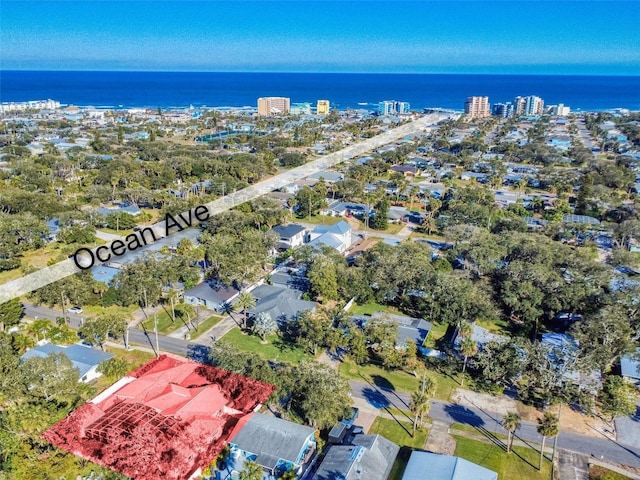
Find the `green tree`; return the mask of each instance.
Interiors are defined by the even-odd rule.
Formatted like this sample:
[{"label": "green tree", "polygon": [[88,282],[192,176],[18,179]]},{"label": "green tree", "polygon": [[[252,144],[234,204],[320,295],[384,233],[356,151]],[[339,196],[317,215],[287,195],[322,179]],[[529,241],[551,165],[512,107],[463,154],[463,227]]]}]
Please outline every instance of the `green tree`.
[{"label": "green tree", "polygon": [[421,379],[420,386],[411,396],[410,410],[415,415],[413,423],[413,435],[415,435],[416,426],[419,418],[422,426],[423,417],[428,413],[430,406],[430,398],[435,394],[436,386],[435,380],[424,373]]},{"label": "green tree", "polygon": [[324,301],[337,299],[338,295],[338,283],[336,266],[328,257],[320,255],[316,255],[313,260],[307,274],[310,281],[312,294],[318,299],[320,298]]},{"label": "green tree", "polygon": [[0,304],[0,332],[4,332],[5,328],[9,328],[18,324],[23,314],[23,306],[19,299],[16,298],[4,303]]},{"label": "green tree", "polygon": [[461,382],[462,386],[464,383],[464,376],[467,364],[468,358],[476,355],[478,351],[478,343],[470,338],[464,338],[460,343],[460,351],[464,358],[463,363],[462,375]]},{"label": "green tree", "polygon": [[254,296],[250,293],[246,291],[241,292],[235,305],[239,308],[241,308],[243,312],[243,321],[242,328],[246,330],[247,326],[247,310],[248,310],[256,306],[256,300]]},{"label": "green tree", "polygon": [[240,480],[262,480],[263,476],[263,469],[259,464],[254,461],[245,461],[244,463],[243,470],[240,472],[239,477]]},{"label": "green tree", "polygon": [[126,328],[126,321],[122,315],[117,313],[104,313],[94,319],[87,319],[77,332],[87,341],[98,346],[104,351],[104,344],[110,336],[115,338],[124,335]]},{"label": "green tree", "polygon": [[557,435],[559,431],[559,420],[557,416],[549,412],[545,412],[544,416],[538,420],[538,425],[537,429],[538,433],[542,436],[542,442],[540,452],[539,465],[538,469],[541,470],[542,466],[542,461],[544,453],[545,443],[547,437],[552,437]]},{"label": "green tree", "polygon": [[253,322],[252,329],[253,332],[260,337],[263,342],[265,343],[267,335],[277,331],[278,327],[277,323],[271,316],[268,312],[260,312],[255,318]]},{"label": "green tree", "polygon": [[371,223],[371,228],[378,230],[385,230],[388,226],[388,216],[390,204],[387,198],[385,197],[378,202],[375,207],[375,214]]},{"label": "green tree", "polygon": [[126,375],[130,371],[130,366],[128,362],[124,359],[120,357],[115,357],[98,364],[97,371],[113,379],[119,379]]},{"label": "green tree", "polygon": [[518,414],[514,412],[509,412],[503,416],[501,424],[508,432],[507,449],[507,453],[511,452],[513,442],[513,438],[516,430],[520,427],[521,420]]},{"label": "green tree", "polygon": [[616,416],[629,416],[634,414],[636,410],[636,399],[637,395],[636,388],[632,385],[626,382],[622,377],[615,375],[611,375],[606,378],[599,396],[600,407],[603,413],[609,415],[612,423]]}]

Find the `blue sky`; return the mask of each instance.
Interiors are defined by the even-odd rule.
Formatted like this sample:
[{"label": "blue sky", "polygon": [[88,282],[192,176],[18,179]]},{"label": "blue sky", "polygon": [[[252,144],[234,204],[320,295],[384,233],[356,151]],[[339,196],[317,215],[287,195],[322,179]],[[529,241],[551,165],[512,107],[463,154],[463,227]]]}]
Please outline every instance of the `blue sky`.
[{"label": "blue sky", "polygon": [[640,75],[640,5],[634,1],[568,1],[425,2],[419,1],[294,2],[120,1],[1,1],[0,28],[0,68],[40,70],[129,70],[339,72],[477,73],[589,74]]}]

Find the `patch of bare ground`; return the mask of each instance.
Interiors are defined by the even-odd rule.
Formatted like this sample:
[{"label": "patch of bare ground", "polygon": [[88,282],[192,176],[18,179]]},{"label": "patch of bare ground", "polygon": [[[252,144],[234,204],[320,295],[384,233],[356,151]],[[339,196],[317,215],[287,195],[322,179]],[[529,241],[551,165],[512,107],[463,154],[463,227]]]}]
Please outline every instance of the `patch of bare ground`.
[{"label": "patch of bare ground", "polygon": [[[499,396],[457,388],[452,395],[451,400],[458,404],[472,408],[478,408],[488,412],[497,414],[501,417],[509,412],[515,412],[525,421],[536,423],[542,417],[544,412],[534,407],[525,405],[521,402],[503,395]],[[573,409],[565,404],[562,408],[560,418],[561,430],[598,437],[605,435],[614,438],[611,426],[598,417],[590,417]],[[559,411],[559,405],[553,405],[547,410],[557,415]]]}]

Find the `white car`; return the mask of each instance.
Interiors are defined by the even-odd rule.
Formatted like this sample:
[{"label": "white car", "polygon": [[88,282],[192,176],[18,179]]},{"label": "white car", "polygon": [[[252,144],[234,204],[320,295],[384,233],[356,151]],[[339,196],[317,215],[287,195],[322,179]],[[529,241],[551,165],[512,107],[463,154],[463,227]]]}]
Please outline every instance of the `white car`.
[{"label": "white car", "polygon": [[83,311],[84,310],[80,307],[78,306],[74,306],[67,309],[67,312],[77,314],[81,314]]}]

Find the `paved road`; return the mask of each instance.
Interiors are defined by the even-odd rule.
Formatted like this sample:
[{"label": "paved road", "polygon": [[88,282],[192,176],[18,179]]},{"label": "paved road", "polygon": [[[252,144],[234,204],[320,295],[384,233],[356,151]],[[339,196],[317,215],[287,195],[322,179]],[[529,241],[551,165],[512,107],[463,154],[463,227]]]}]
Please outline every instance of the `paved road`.
[{"label": "paved road", "polygon": [[[561,431],[558,438],[558,448],[598,458],[602,457],[608,461],[640,468],[640,449],[632,446],[623,445],[597,432],[600,436],[590,436]],[[478,408],[469,408],[455,404],[432,399],[429,418],[450,424],[455,423],[460,423],[477,427],[481,432],[507,434],[500,424],[501,416]],[[353,397],[364,399],[370,404],[377,408],[391,407],[407,409],[410,402],[410,395],[406,393],[385,389],[382,382],[378,385],[372,384],[362,381],[350,380]],[[537,431],[537,425],[529,422],[522,422],[521,426],[516,432],[517,439],[527,442],[541,443],[542,438]]]}]

